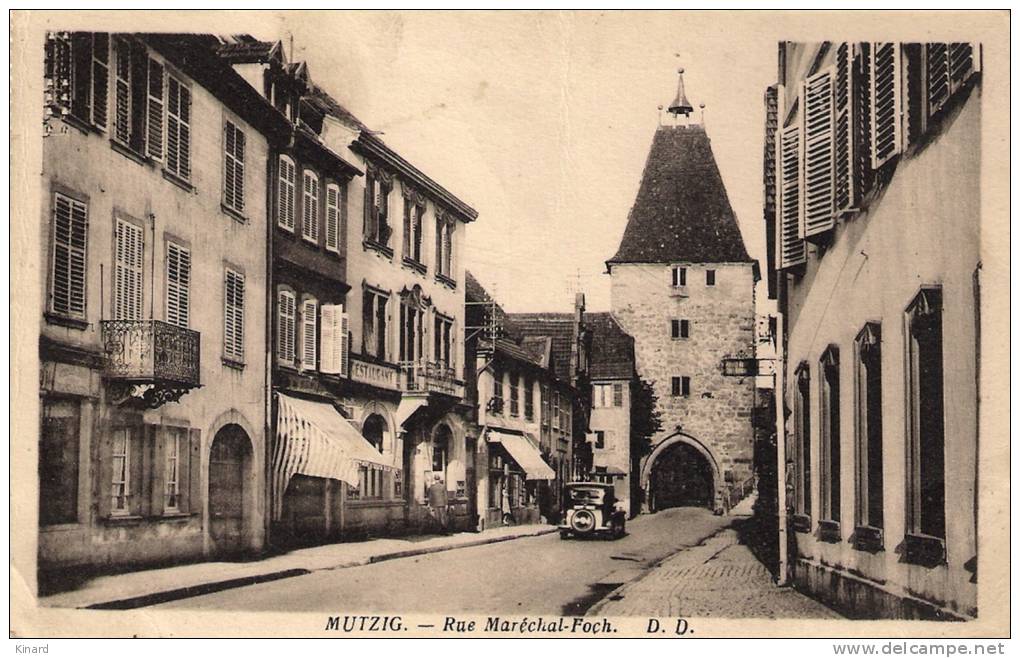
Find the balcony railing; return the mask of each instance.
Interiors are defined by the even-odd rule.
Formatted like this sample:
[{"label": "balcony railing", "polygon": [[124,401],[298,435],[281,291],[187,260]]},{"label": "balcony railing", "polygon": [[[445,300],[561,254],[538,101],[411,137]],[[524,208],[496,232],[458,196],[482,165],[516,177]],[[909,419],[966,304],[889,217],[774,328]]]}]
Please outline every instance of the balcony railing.
[{"label": "balcony railing", "polygon": [[427,361],[403,361],[398,364],[400,371],[400,383],[401,390],[409,392],[435,392],[462,398],[464,394],[464,383],[456,378],[456,371],[444,363]]},{"label": "balcony railing", "polygon": [[200,386],[200,333],[157,320],[109,320],[101,323],[107,361],[105,374],[108,379],[133,384],[153,384],[185,389]]}]

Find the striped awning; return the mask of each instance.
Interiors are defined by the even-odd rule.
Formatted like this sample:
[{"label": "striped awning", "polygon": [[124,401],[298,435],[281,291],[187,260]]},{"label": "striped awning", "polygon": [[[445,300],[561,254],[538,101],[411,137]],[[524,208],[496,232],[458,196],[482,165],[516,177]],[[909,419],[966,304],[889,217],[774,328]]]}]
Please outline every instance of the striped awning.
[{"label": "striped awning", "polygon": [[291,478],[296,474],[335,479],[357,486],[359,482],[359,467],[364,466],[375,469],[395,470],[392,459],[382,454],[360,435],[358,430],[329,404],[309,401],[278,393],[277,430],[274,443],[272,468],[273,518],[278,521],[282,516],[283,496]]},{"label": "striped awning", "polygon": [[556,476],[555,472],[543,459],[539,450],[533,442],[525,436],[489,429],[487,433],[487,439],[489,443],[500,443],[511,457],[525,472],[527,480],[554,480]]}]

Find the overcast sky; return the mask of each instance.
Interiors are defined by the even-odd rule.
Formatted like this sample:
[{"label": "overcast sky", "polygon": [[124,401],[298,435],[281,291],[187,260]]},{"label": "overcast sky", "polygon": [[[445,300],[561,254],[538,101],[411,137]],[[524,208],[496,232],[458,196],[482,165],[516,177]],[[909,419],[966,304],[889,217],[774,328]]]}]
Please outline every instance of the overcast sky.
[{"label": "overcast sky", "polygon": [[259,37],[293,42],[293,60],[307,60],[313,78],[406,158],[479,211],[479,219],[467,228],[466,265],[510,311],[568,310],[579,280],[591,310],[609,310],[609,282],[604,263],[617,249],[658,119],[657,105],[668,105],[676,91],[676,68],[684,66],[687,95],[695,107],[704,102],[707,130],[746,244],[753,257],[763,257],[764,241],[760,209],[764,87],[775,80],[776,42],[772,35],[741,29],[734,14],[583,12],[411,12],[391,13],[359,12],[282,17],[264,25]]}]

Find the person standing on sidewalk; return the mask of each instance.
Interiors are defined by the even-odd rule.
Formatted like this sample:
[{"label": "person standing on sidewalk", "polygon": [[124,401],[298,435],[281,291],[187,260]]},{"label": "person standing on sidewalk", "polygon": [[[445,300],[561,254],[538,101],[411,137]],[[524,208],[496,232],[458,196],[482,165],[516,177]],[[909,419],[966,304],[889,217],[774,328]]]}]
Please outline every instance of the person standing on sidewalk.
[{"label": "person standing on sidewalk", "polygon": [[440,475],[435,475],[433,484],[429,487],[428,492],[429,506],[432,512],[433,517],[436,521],[441,534],[450,534],[447,515],[448,498],[445,484]]}]

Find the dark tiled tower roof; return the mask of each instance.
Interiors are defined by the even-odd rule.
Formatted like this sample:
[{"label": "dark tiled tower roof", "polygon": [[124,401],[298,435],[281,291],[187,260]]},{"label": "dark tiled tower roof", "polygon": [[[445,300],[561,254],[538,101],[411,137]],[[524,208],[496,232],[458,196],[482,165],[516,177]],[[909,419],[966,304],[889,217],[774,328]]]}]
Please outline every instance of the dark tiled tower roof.
[{"label": "dark tiled tower roof", "polygon": [[656,131],[646,163],[637,197],[628,217],[628,223],[618,251],[606,264],[639,262],[650,263],[687,262],[699,263],[753,262],[746,249],[713,154],[710,141],[702,126],[661,126]]}]

